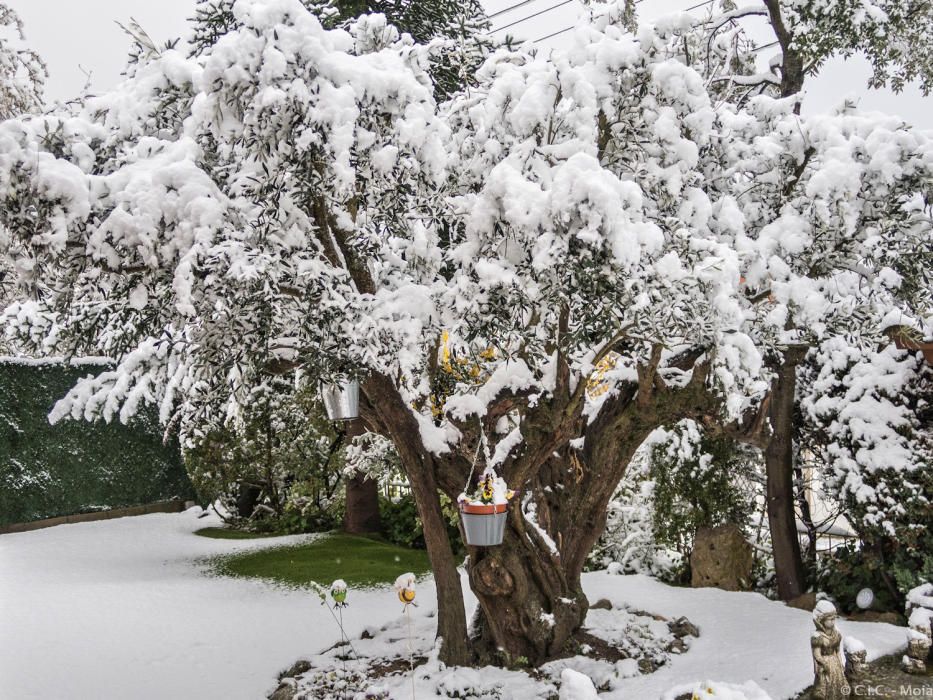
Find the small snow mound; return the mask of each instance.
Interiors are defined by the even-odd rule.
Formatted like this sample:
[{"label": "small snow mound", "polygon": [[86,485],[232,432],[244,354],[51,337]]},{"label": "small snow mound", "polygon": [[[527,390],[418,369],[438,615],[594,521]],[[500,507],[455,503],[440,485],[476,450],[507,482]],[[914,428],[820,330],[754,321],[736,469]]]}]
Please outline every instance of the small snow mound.
[{"label": "small snow mound", "polygon": [[843,643],[845,654],[858,653],[866,651],[866,647],[861,641],[854,637],[846,636]]},{"label": "small snow mound", "polygon": [[663,695],[663,700],[671,700],[683,694],[692,692],[691,700],[774,700],[764,690],[753,681],[748,681],[742,684],[737,684],[713,681],[703,681],[692,686],[688,685],[679,686],[670,690]]},{"label": "small snow mound", "polygon": [[909,627],[916,629],[927,628],[933,627],[933,611],[926,608],[918,607],[911,612],[908,622]]},{"label": "small snow mound", "polygon": [[595,687],[589,677],[570,668],[565,668],[561,673],[561,685],[559,695],[559,700],[598,700],[598,695]]},{"label": "small snow mound", "polygon": [[907,594],[907,598],[908,606],[923,607],[933,609],[933,583],[925,583],[910,590]]}]

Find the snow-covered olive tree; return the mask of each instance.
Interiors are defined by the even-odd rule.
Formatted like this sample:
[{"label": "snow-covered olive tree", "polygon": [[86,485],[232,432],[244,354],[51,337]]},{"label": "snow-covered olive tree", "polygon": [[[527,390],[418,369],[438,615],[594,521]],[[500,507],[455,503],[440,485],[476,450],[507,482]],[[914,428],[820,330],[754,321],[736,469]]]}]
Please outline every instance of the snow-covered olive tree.
[{"label": "snow-covered olive tree", "polygon": [[47,72],[45,64],[37,52],[30,48],[26,43],[23,31],[23,24],[18,15],[6,3],[0,3],[0,118],[4,119],[38,110],[42,106],[44,85],[47,77]]},{"label": "snow-covered olive tree", "polygon": [[[876,338],[887,325],[909,323],[922,293],[898,261],[930,246],[933,143],[894,118],[847,113],[802,119],[793,100],[761,95],[731,101],[733,91],[699,72],[705,62],[692,51],[711,30],[684,17],[630,34],[618,6],[597,7],[569,50],[548,55],[500,49],[487,60],[472,85],[438,108],[430,78],[431,48],[415,45],[374,15],[329,32],[300,0],[237,0],[228,30],[190,57],[169,49],[146,56],[123,86],[77,109],[0,124],[0,218],[15,233],[8,246],[28,298],[5,311],[10,338],[34,351],[93,352],[118,358],[116,370],[81,382],[55,407],[53,417],[129,417],[143,401],[158,403],[163,421],[194,442],[214,425],[238,421],[255,388],[284,375],[302,387],[351,375],[361,380],[364,423],[394,443],[419,508],[438,592],[438,630],[445,662],[525,657],[534,663],[560,651],[587,614],[579,573],[604,524],[607,504],[638,446],[655,428],[687,418],[751,443],[766,433],[771,357],[831,337]],[[485,467],[494,468],[518,492],[502,547],[471,550],[466,569],[480,604],[468,639],[462,591],[438,495],[453,498]],[[717,31],[708,43],[719,57],[737,42]],[[753,60],[722,62],[751,74]]]},{"label": "snow-covered olive tree", "polygon": [[[46,67],[40,56],[26,44],[24,35],[22,22],[16,13],[4,3],[0,3],[0,119],[6,119],[30,112],[36,112],[42,107],[44,83],[47,77]],[[9,261],[0,257],[0,305],[5,306],[12,286]],[[7,235],[0,226],[0,246],[3,246]],[[0,338],[0,348],[3,342]]]}]

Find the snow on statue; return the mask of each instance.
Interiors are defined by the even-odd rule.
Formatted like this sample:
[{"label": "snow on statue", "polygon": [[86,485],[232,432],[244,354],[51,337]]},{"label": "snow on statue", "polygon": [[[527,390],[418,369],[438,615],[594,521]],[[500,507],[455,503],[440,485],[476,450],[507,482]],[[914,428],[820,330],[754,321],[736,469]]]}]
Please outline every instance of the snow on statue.
[{"label": "snow on statue", "polygon": [[[890,324],[915,325],[927,299],[910,260],[930,251],[933,143],[894,118],[854,113],[802,118],[795,98],[771,95],[775,80],[755,74],[755,50],[729,16],[719,24],[683,17],[628,33],[623,3],[600,4],[564,52],[494,51],[471,87],[438,106],[428,73],[433,48],[418,46],[374,15],[332,32],[299,0],[236,0],[222,32],[188,56],[174,49],[143,51],[127,80],[113,92],[70,109],[0,124],[0,214],[23,295],[5,311],[10,341],[31,352],[109,354],[117,369],[82,381],[55,408],[51,418],[102,416],[127,420],[143,402],[156,403],[165,424],[193,443],[220,422],[235,426],[252,391],[279,374],[304,387],[353,375],[361,381],[361,415],[368,428],[394,441],[417,503],[437,587],[441,660],[459,663],[525,657],[533,664],[558,652],[580,626],[588,608],[579,573],[605,522],[606,505],[637,447],[654,428],[688,418],[752,442],[760,438],[774,357],[839,335],[872,344]],[[493,468],[523,499],[511,507],[503,546],[471,551],[467,571],[480,604],[469,641],[460,584],[438,493],[456,499],[474,468]],[[604,391],[587,394],[587,379],[599,365]],[[847,33],[827,50],[846,50]],[[720,67],[744,73],[725,80]]]}]

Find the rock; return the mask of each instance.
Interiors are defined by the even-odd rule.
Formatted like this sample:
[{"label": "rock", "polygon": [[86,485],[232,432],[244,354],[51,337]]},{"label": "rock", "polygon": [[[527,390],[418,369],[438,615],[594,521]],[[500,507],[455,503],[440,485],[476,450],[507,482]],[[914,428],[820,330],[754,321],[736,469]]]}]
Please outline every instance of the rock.
[{"label": "rock", "polygon": [[607,610],[613,610],[613,605],[609,600],[605,598],[601,598],[594,603],[590,605],[590,609]]},{"label": "rock", "polygon": [[292,664],[294,665],[279,675],[279,679],[280,681],[287,678],[294,678],[305,673],[312,668],[309,660],[301,659]]},{"label": "rock", "polygon": [[908,656],[921,662],[925,662],[929,656],[931,648],[931,643],[929,638],[911,629],[908,634],[907,655]]},{"label": "rock", "polygon": [[668,628],[675,637],[680,638],[687,636],[700,637],[700,630],[687,618],[682,616],[668,623]]},{"label": "rock", "polygon": [[808,592],[785,602],[786,606],[808,611],[812,611],[815,607],[817,602],[816,598],[816,594],[812,592]]},{"label": "rock", "polygon": [[843,641],[843,648],[846,661],[845,666],[845,678],[852,684],[857,684],[865,679],[868,673],[867,656],[867,650],[862,642],[852,636],[846,636]]},{"label": "rock", "polygon": [[907,655],[902,657],[901,668],[906,673],[914,675],[922,675],[926,674],[926,664],[922,661],[911,657]]},{"label": "rock", "polygon": [[692,574],[691,585],[695,587],[715,587],[730,591],[750,590],[753,563],[752,548],[737,525],[728,524],[712,528],[700,528],[696,535],[690,561]]},{"label": "rock", "polygon": [[278,687],[268,698],[268,700],[293,700],[298,691],[293,683],[283,682]]}]

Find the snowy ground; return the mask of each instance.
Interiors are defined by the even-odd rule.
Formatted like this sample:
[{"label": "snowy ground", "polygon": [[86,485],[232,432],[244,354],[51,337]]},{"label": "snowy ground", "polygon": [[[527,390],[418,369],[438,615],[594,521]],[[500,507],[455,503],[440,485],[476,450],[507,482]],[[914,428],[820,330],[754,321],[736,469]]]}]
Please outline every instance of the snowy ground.
[{"label": "snowy ground", "polygon": [[[207,539],[191,535],[194,530],[217,523],[214,518],[197,519],[195,511],[62,526],[33,532],[0,536],[0,680],[3,698],[66,698],[73,700],[218,698],[259,700],[275,687],[277,673],[298,658],[311,656],[338,641],[338,632],[329,613],[311,593],[286,590],[257,582],[204,576],[203,557],[299,541],[302,537],[239,541]],[[607,597],[614,603],[674,618],[683,614],[700,627],[701,637],[654,674],[630,677],[626,666],[601,698],[658,698],[671,689],[705,679],[734,682],[755,681],[776,700],[789,697],[810,683],[809,639],[810,615],[750,594],[671,588],[645,577],[586,574],[584,585],[591,600]],[[366,628],[405,629],[396,594],[388,590],[351,591],[344,621],[352,639]],[[870,659],[904,647],[904,629],[882,624],[841,622],[842,633],[855,635],[868,646]],[[419,607],[412,610],[418,647],[428,647],[433,626],[433,586],[427,581],[418,587]],[[447,675],[449,684],[461,683],[470,673],[485,680],[495,677],[518,690],[518,673],[483,671]],[[397,683],[399,697],[410,697],[410,683]],[[425,689],[437,689],[436,679],[421,679]],[[399,654],[405,644],[396,636]]]},{"label": "snowy ground", "polygon": [[[190,534],[196,529],[221,524],[215,516],[198,520],[196,510],[180,514],[158,514],[90,523],[72,524],[21,534],[0,535],[0,697],[15,700],[61,698],[72,700],[181,700],[189,698],[228,700],[264,698],[278,673],[298,656],[310,654],[339,639],[329,613],[311,593],[290,591],[254,581],[204,576],[203,557],[300,541],[303,537],[232,541],[205,538]],[[346,611],[349,625],[360,626],[371,618],[390,618],[398,613],[388,592],[354,592],[355,605]]]}]

